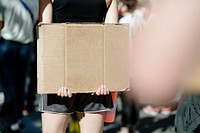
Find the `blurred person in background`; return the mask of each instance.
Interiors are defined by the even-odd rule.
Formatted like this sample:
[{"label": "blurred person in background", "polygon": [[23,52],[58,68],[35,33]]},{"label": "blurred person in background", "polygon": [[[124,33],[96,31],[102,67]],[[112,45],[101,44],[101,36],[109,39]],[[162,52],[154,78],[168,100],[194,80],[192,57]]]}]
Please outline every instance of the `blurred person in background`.
[{"label": "blurred person in background", "polygon": [[11,1],[4,0],[0,0],[0,21],[3,21],[4,24],[0,32],[0,82],[1,90],[4,96],[4,100],[0,114],[0,132],[4,133],[21,133],[20,128],[21,129],[23,125],[21,121],[22,116],[22,112],[24,104],[25,94],[25,87],[27,75],[31,59],[32,44],[33,40],[33,31],[37,18],[38,20],[38,16],[39,0],[9,0]]},{"label": "blurred person in background", "polygon": [[[122,125],[120,133],[133,133],[136,127],[136,125],[138,117],[138,106],[137,106],[135,101],[131,101],[131,98],[127,96],[129,92],[124,92],[120,94],[119,97],[121,99],[122,103],[122,108],[121,112],[122,116]],[[119,19],[119,23],[124,24],[122,23],[129,24],[130,24],[132,19],[133,19],[133,13],[136,8],[137,4],[137,0],[121,0],[121,6],[120,10],[122,11],[121,14],[121,18]]]},{"label": "blurred person in background", "polygon": [[[137,2],[137,4],[135,8],[134,12],[132,12],[131,17],[127,17],[129,18],[128,20],[130,23],[131,33],[131,37],[134,38],[137,33],[142,32],[142,31],[148,22],[153,19],[156,15],[156,9],[158,4],[158,0],[136,0]],[[119,20],[124,23],[126,23],[126,21],[124,21],[124,19]],[[127,20],[126,18],[125,20]]]},{"label": "blurred person in background", "polygon": [[137,4],[136,5],[137,1],[138,0],[120,0],[118,6],[119,20],[120,20],[126,16],[128,16],[129,19],[132,13],[135,9]]},{"label": "blurred person in background", "polygon": [[[31,63],[30,70],[28,76],[30,80],[29,80],[26,90],[26,94],[25,105],[23,110],[23,114],[26,115],[27,115],[36,111],[36,107],[34,106],[38,105],[38,101],[36,95],[37,97],[37,36],[36,27],[34,30],[34,35],[33,48],[32,48],[33,50],[31,58]],[[36,26],[38,23],[37,21]]]}]

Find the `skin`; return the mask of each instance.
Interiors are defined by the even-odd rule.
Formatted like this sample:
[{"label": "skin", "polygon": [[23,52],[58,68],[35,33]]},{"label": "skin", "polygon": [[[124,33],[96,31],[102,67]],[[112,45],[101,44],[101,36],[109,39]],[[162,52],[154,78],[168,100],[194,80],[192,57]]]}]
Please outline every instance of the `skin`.
[{"label": "skin", "polygon": [[[63,133],[65,132],[70,115],[68,114],[56,114],[46,113],[42,113],[42,132],[45,133]],[[104,112],[100,112],[98,113],[78,113],[79,123],[80,123],[81,133],[102,133],[103,131],[104,116]],[[40,0],[40,22],[45,23],[51,23],[52,21],[52,5],[53,1],[49,0]],[[107,8],[108,6],[108,11],[106,15],[105,23],[118,23],[117,3],[117,0],[106,0]],[[110,94],[108,89],[105,85],[101,85],[97,90],[96,92],[92,93],[92,95],[98,95],[96,96],[102,95],[106,95]],[[58,91],[57,95],[63,97],[70,97],[73,95],[72,94],[69,89],[65,87],[61,87]]]},{"label": "skin", "polygon": [[160,1],[158,9],[158,13],[156,18],[146,27],[142,33],[138,34],[134,39],[131,51],[132,59],[131,57],[132,65],[132,94],[139,96],[144,101],[142,102],[157,105],[162,105],[167,104],[174,100],[178,91],[185,87],[181,85],[183,80],[187,75],[193,64],[198,60],[196,55],[199,53],[199,39],[200,29],[199,25],[200,21],[199,8],[200,2],[199,0],[195,0],[192,2],[188,0],[179,1],[171,0],[166,1]]}]

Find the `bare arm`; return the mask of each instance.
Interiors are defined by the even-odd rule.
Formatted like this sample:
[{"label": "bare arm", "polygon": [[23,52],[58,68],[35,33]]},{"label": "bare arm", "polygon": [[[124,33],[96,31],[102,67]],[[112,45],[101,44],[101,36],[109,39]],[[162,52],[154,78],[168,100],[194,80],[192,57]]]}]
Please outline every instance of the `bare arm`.
[{"label": "bare arm", "polygon": [[118,23],[118,9],[117,0],[112,0],[112,1],[107,12],[105,20],[105,23]]},{"label": "bare arm", "polygon": [[40,6],[39,17],[40,17],[39,21],[45,23],[51,23],[52,21],[52,15],[53,17],[52,13],[53,15],[52,1],[50,0],[40,0]]},{"label": "bare arm", "polygon": [[163,103],[173,99],[180,86],[182,79],[185,75],[188,70],[191,66],[192,62],[195,58],[192,58],[199,49],[198,47],[200,43],[199,37],[200,29],[200,14],[199,16],[200,8],[200,0],[195,0],[192,2],[189,0],[178,1],[170,0],[166,1],[160,1],[161,3],[157,17],[154,22],[150,23],[150,24],[141,36],[136,39],[133,45],[132,53],[132,78],[133,76],[132,84],[134,93],[139,94],[146,102],[159,103]]}]

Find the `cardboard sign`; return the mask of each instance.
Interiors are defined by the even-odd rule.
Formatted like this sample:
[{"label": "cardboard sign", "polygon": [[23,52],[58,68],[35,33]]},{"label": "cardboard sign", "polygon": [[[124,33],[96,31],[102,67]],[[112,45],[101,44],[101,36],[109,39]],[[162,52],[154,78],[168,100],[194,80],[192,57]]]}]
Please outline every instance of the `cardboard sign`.
[{"label": "cardboard sign", "polygon": [[93,92],[97,90],[101,85],[105,85],[111,91],[123,91],[130,87],[130,83],[129,74],[127,66],[129,50],[129,29],[128,25],[104,24],[83,24],[64,23],[60,24],[40,24],[38,27],[38,47],[37,51],[38,75],[38,93],[57,93],[58,89],[63,86],[67,87],[71,91],[75,93]]}]

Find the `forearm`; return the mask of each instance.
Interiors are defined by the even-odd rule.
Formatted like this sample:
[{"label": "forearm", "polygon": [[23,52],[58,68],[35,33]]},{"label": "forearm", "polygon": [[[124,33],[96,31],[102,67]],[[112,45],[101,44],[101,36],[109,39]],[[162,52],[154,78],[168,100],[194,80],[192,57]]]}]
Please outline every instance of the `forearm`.
[{"label": "forearm", "polygon": [[40,0],[40,22],[47,23],[51,23],[52,22],[53,14],[53,9],[51,0]]},{"label": "forearm", "polygon": [[105,22],[106,23],[118,23],[118,9],[117,0],[112,0],[111,5],[110,5],[106,15]]}]

